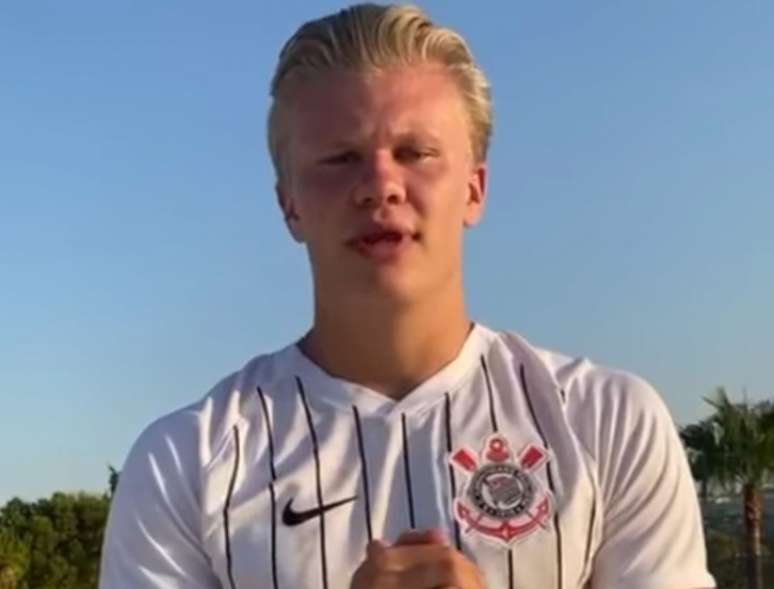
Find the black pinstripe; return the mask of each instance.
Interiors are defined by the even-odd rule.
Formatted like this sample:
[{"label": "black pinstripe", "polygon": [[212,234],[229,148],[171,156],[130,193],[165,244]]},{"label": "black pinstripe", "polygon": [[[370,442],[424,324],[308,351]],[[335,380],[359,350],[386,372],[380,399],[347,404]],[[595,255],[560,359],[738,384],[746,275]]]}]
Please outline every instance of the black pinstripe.
[{"label": "black pinstripe", "polygon": [[260,400],[262,407],[267,434],[269,453],[269,460],[271,479],[269,486],[271,505],[271,555],[270,553],[272,572],[273,588],[278,589],[278,582],[276,550],[277,522],[276,511],[276,497],[274,485],[276,478],[273,436],[272,428],[267,405],[263,391],[260,387],[255,387]]},{"label": "black pinstripe", "polygon": [[240,444],[239,431],[236,425],[232,429],[234,439],[235,451],[234,464],[224,504],[223,517],[225,540],[225,548],[227,567],[227,571],[231,589],[236,589],[236,585],[233,574],[233,567],[231,549],[229,511],[231,501],[238,473],[240,458]]},{"label": "black pinstripe", "polygon": [[260,386],[256,387],[256,389],[261,404],[264,417],[264,421],[267,433],[267,437],[269,452],[270,464],[271,480],[276,482],[275,460],[274,445],[272,427],[265,396]]},{"label": "black pinstripe", "polygon": [[369,483],[366,457],[363,440],[361,420],[357,407],[353,405],[352,407],[355,421],[358,444],[362,469],[362,480],[365,502],[365,514],[368,538],[369,543],[373,538],[371,519],[370,498]]},{"label": "black pinstripe", "polygon": [[[519,373],[522,389],[535,427],[541,439],[543,445],[546,449],[550,449],[549,445],[538,420],[531,400],[527,384],[524,365],[520,365]],[[556,532],[557,548],[556,558],[557,560],[557,585],[558,589],[563,589],[563,569],[562,538],[558,510],[554,509],[554,524]],[[552,473],[551,463],[547,462],[546,469],[548,485],[550,492],[555,496],[555,488]]]},{"label": "black pinstripe", "polygon": [[[451,455],[453,451],[453,447],[451,425],[451,405],[450,396],[448,392],[445,393],[445,415],[446,437],[447,452]],[[452,503],[456,497],[457,493],[455,474],[453,466],[449,462],[449,477]],[[453,518],[455,545],[457,550],[461,550],[462,545],[459,524],[455,516]]]},{"label": "black pinstripe", "polygon": [[323,508],[323,501],[321,477],[321,470],[317,437],[302,381],[298,376],[296,378],[298,389],[305,411],[312,442],[315,465],[317,502],[320,510],[319,520],[320,528],[320,545],[323,589],[328,589],[327,557],[326,550],[325,515]]},{"label": "black pinstripe", "polygon": [[415,529],[416,525],[411,474],[409,448],[405,413],[401,413],[402,423],[403,448],[405,476],[407,491],[409,515],[410,528]]}]

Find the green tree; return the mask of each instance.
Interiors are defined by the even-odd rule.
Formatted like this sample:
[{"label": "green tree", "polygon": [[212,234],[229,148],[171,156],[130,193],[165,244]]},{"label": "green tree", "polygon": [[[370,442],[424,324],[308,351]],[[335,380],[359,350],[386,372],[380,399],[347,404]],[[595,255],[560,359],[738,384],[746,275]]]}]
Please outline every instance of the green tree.
[{"label": "green tree", "polygon": [[120,472],[111,465],[108,465],[109,475],[109,491],[111,499],[115,493],[118,483],[120,475]]},{"label": "green tree", "polygon": [[29,550],[19,538],[10,530],[6,528],[0,528],[0,589],[17,589],[21,580],[27,571],[29,564]]},{"label": "green tree", "polygon": [[726,487],[742,488],[743,514],[748,583],[749,589],[763,589],[763,576],[761,531],[763,514],[762,487],[774,474],[774,406],[768,402],[755,405],[748,402],[732,403],[723,387],[719,387],[707,401],[714,409],[714,414],[704,422],[683,429],[682,436],[688,448],[695,474],[701,483],[715,481]]},{"label": "green tree", "polygon": [[97,586],[99,560],[104,528],[108,514],[109,500],[107,495],[74,494],[56,493],[51,497],[27,504],[19,499],[12,499],[0,512],[0,589],[92,589]]},{"label": "green tree", "polygon": [[693,477],[700,484],[700,496],[703,510],[706,509],[710,488],[714,482],[727,483],[728,477],[723,464],[723,456],[719,443],[719,431],[712,419],[706,419],[694,424],[689,425],[681,429],[680,435],[686,447],[689,462]]}]

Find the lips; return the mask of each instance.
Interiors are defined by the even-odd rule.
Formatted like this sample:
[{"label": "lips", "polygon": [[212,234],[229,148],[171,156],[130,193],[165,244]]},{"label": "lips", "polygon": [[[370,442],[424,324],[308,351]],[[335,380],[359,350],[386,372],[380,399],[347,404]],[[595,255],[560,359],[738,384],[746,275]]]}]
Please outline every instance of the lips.
[{"label": "lips", "polygon": [[361,241],[369,245],[372,245],[381,241],[385,241],[394,243],[398,243],[405,237],[403,233],[396,231],[381,231],[377,232],[369,233],[358,237],[356,241]]},{"label": "lips", "polygon": [[414,241],[418,240],[419,234],[405,227],[393,226],[383,226],[379,225],[366,228],[348,241],[347,245],[363,256],[378,261],[388,261],[396,258]]},{"label": "lips", "polygon": [[396,225],[386,225],[374,224],[364,229],[348,240],[348,244],[364,243],[370,245],[384,241],[394,243],[398,243],[404,239],[409,238],[416,240],[420,235],[407,227]]}]

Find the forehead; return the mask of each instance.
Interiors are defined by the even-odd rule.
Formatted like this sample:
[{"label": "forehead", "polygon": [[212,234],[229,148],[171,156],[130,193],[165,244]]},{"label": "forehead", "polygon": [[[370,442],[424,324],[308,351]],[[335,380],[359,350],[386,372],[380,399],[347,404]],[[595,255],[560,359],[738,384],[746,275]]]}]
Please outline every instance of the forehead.
[{"label": "forehead", "polygon": [[303,140],[303,145],[312,145],[331,140],[353,140],[381,134],[428,133],[435,135],[448,135],[467,131],[467,117],[460,93],[451,75],[440,66],[429,64],[396,67],[385,70],[360,72],[352,71],[328,71],[294,83],[287,102],[285,122],[290,135]]}]

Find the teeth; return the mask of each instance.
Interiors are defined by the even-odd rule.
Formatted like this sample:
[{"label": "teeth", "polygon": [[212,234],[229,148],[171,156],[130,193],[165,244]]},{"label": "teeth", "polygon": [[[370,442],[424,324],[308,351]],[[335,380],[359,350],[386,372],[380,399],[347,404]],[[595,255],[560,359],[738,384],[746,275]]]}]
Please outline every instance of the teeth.
[{"label": "teeth", "polygon": [[381,241],[384,240],[396,243],[401,241],[402,237],[401,233],[393,232],[374,235],[370,235],[363,238],[363,239],[367,244],[372,245]]}]

